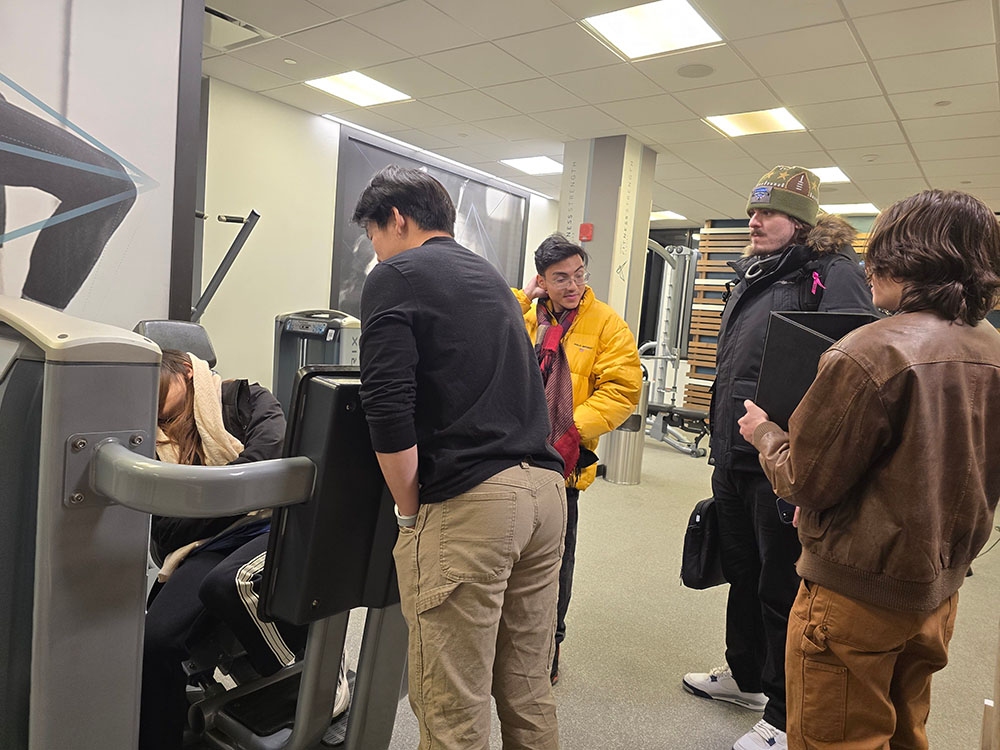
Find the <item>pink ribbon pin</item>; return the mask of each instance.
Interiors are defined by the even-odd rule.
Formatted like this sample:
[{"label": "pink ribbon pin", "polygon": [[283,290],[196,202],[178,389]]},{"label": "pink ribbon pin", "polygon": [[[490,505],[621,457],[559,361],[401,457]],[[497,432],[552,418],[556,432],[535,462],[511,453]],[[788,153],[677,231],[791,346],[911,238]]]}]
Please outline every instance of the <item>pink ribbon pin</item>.
[{"label": "pink ribbon pin", "polygon": [[817,292],[817,288],[827,289],[824,284],[823,284],[817,271],[813,271],[812,277],[813,279],[812,291],[811,292],[814,296]]}]

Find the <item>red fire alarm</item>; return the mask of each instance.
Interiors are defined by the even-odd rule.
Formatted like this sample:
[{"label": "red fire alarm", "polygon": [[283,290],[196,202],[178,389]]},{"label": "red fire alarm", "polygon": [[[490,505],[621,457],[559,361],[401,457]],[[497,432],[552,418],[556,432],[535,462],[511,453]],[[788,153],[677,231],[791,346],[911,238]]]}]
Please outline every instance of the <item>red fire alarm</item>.
[{"label": "red fire alarm", "polygon": [[579,238],[581,242],[591,241],[593,238],[593,223],[581,223],[579,231]]}]

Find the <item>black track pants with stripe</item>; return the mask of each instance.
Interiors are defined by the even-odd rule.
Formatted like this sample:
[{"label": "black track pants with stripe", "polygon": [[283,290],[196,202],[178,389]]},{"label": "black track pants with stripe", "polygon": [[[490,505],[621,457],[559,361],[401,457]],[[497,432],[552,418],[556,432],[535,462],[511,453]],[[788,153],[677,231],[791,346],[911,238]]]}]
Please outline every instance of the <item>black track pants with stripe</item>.
[{"label": "black track pants with stripe", "polygon": [[229,553],[212,550],[200,550],[188,557],[155,595],[147,611],[144,647],[139,750],[176,750],[181,747],[186,718],[185,676],[181,664],[188,655],[190,647],[221,621],[231,629],[244,647],[251,662],[259,673],[268,674],[291,662],[305,644],[307,628],[278,623],[264,623],[257,616],[257,601],[268,536],[264,533]]}]

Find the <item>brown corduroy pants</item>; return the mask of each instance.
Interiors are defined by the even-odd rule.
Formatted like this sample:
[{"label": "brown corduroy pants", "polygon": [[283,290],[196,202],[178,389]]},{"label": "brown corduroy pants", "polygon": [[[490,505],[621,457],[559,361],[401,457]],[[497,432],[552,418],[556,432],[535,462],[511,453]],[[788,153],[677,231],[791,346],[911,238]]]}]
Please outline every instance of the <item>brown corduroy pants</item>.
[{"label": "brown corduroy pants", "polygon": [[928,749],[925,727],[930,707],[931,676],[947,664],[948,645],[953,632],[958,599],[957,592],[931,612],[913,612],[885,609],[844,596],[817,584],[803,581],[791,611],[786,642],[787,736],[789,750],[924,750]]},{"label": "brown corduroy pants", "polygon": [[413,530],[401,529],[394,552],[404,617],[409,627],[409,700],[420,726],[419,750],[488,750],[491,718],[490,695],[496,699],[504,750],[558,750],[558,728],[549,675],[553,656],[558,580],[566,523],[566,505],[563,478],[556,472],[521,464],[495,475],[468,492],[440,503],[421,505]]}]

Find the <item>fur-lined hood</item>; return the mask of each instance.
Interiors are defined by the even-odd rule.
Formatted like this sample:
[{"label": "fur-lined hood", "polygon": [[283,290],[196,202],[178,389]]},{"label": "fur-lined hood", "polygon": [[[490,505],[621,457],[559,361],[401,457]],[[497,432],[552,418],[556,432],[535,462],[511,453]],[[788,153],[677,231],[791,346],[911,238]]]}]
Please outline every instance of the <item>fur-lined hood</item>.
[{"label": "fur-lined hood", "polygon": [[[822,213],[818,216],[816,225],[808,232],[805,244],[821,255],[839,252],[843,247],[851,245],[857,234],[856,230],[844,219],[838,215]],[[749,244],[744,251],[744,255],[751,255],[751,247]]]}]

